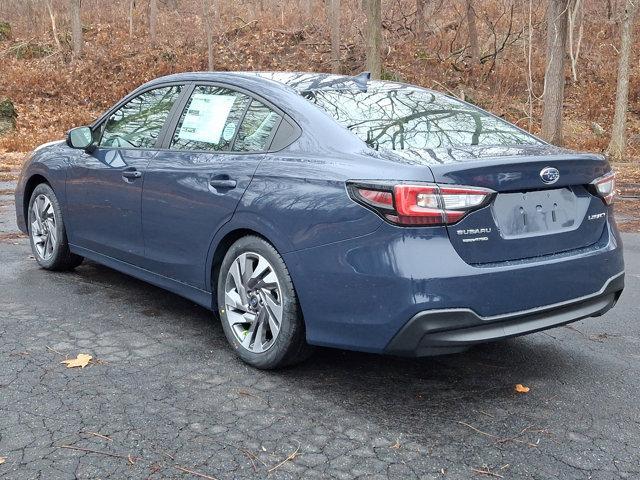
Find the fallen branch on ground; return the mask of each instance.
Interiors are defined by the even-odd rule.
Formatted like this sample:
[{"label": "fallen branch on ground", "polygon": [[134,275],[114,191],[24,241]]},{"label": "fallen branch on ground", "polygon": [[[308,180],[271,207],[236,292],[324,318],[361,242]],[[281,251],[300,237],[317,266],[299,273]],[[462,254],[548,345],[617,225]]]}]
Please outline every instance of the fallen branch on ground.
[{"label": "fallen branch on ground", "polygon": [[298,446],[295,451],[290,454],[289,456],[279,463],[273,467],[268,470],[268,474],[274,471],[287,462],[293,460],[297,455],[300,449],[300,446]]},{"label": "fallen branch on ground", "polygon": [[191,474],[191,475],[209,480],[217,480],[215,477],[209,476],[205,474],[201,473],[176,465],[175,464],[175,468],[185,473]]}]

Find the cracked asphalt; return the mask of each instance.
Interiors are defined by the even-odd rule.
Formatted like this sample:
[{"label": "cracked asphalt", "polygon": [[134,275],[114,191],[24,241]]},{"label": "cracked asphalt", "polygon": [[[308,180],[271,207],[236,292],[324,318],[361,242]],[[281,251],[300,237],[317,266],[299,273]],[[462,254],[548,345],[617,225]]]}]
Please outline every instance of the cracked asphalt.
[{"label": "cracked asphalt", "polygon": [[[617,307],[603,317],[581,321],[572,326],[475,348],[464,354],[437,358],[401,359],[323,349],[304,365],[277,372],[260,372],[244,366],[228,347],[221,327],[210,312],[176,296],[88,261],[73,273],[52,273],[40,270],[32,258],[27,239],[16,234],[9,185],[0,185],[0,458],[0,478],[19,479],[227,479],[362,478],[429,479],[506,478],[529,479],[640,479],[640,235],[625,235],[628,286]],[[80,353],[89,353],[95,360],[84,369],[68,369],[59,362]],[[527,395],[513,392],[517,382],[531,388]]]}]

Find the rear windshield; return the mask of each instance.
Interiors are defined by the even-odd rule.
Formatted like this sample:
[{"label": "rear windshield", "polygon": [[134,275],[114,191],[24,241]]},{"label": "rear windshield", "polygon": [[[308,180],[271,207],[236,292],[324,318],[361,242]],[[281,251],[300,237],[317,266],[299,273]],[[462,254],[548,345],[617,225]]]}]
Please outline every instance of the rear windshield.
[{"label": "rear windshield", "polygon": [[369,84],[368,89],[352,89],[342,90],[324,89],[301,91],[303,96],[326,112],[372,147],[396,150],[431,149],[444,147],[521,145],[526,144],[542,144],[539,140],[507,122],[470,105],[440,94],[399,84]]}]

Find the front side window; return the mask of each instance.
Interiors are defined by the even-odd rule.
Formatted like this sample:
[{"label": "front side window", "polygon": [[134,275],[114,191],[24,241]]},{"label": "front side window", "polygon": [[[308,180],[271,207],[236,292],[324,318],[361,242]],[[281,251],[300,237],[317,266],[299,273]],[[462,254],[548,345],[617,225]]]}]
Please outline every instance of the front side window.
[{"label": "front side window", "polygon": [[181,116],[171,142],[170,148],[180,150],[213,151],[229,151],[237,131],[247,108],[251,100],[249,96],[226,88],[214,86],[197,86],[194,91]]},{"label": "front side window", "polygon": [[136,97],[128,102],[109,117],[104,126],[100,143],[100,147],[121,148],[151,148],[155,146],[158,137],[166,121],[172,107],[181,92],[182,86],[172,86],[151,90]]},{"label": "front side window", "polygon": [[389,83],[385,84],[369,84],[367,88],[323,89],[301,91],[303,96],[326,112],[372,147],[396,150],[427,149],[481,145],[488,146],[526,144],[540,144],[539,140],[514,126],[477,108],[441,94],[399,84]]}]

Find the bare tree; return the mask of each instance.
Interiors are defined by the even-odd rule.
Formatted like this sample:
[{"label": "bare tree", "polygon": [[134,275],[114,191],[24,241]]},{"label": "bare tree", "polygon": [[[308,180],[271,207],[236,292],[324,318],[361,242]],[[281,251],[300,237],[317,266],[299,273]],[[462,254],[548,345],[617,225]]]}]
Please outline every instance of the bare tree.
[{"label": "bare tree", "polygon": [[366,60],[367,66],[367,70],[371,72],[372,79],[380,79],[382,71],[381,59],[382,37],[381,1],[382,0],[363,0],[363,6],[367,17],[366,44],[367,55]]},{"label": "bare tree", "polygon": [[72,53],[74,58],[77,59],[81,57],[83,48],[83,35],[81,17],[81,0],[69,0],[72,36]]},{"label": "bare tree", "polygon": [[609,155],[618,161],[624,157],[626,148],[626,124],[628,105],[629,75],[630,58],[631,50],[633,43],[633,32],[634,22],[640,6],[640,0],[626,0],[625,8],[621,20],[621,45],[619,58],[617,88],[615,106],[615,112],[613,121],[612,134],[608,150]]},{"label": "bare tree", "polygon": [[425,0],[416,0],[416,29],[415,29],[417,37],[422,37],[425,32],[425,13],[424,9],[425,5]]},{"label": "bare tree", "polygon": [[565,77],[565,58],[567,35],[569,0],[548,0],[547,19],[547,42],[546,53],[547,63],[545,75],[543,101],[542,137],[551,143],[557,145],[563,145],[563,108]]},{"label": "bare tree", "polygon": [[157,0],[150,0],[149,9],[149,30],[150,40],[152,44],[155,44],[157,39],[157,25],[158,7]]},{"label": "bare tree", "polygon": [[134,16],[136,3],[135,0],[129,0],[129,37],[133,37],[134,21]]},{"label": "bare tree", "polygon": [[53,37],[57,50],[61,50],[62,48],[58,35],[56,18],[52,3],[52,0],[45,0],[45,4],[50,18],[51,24],[52,33]]},{"label": "bare tree", "polygon": [[[571,62],[573,81],[576,82],[578,78],[577,71],[577,64],[579,57],[583,36],[583,26],[584,8],[582,0],[573,0],[568,16],[569,51]],[[576,28],[577,30],[577,39],[576,36]]]},{"label": "bare tree", "polygon": [[340,31],[341,15],[341,7],[340,0],[329,0],[328,19],[331,29],[331,64],[333,73],[340,73],[340,45],[341,35]]},{"label": "bare tree", "polygon": [[478,33],[476,22],[476,14],[473,3],[473,0],[466,0],[466,15],[468,31],[468,38],[470,46],[470,51],[472,64],[475,65],[479,64],[481,55],[480,51]]},{"label": "bare tree", "polygon": [[208,70],[213,72],[214,68],[214,64],[213,37],[213,33],[212,16],[216,17],[218,11],[215,5],[213,7],[214,13],[212,10],[211,0],[202,0],[203,15],[205,28],[206,32],[208,52]]}]

